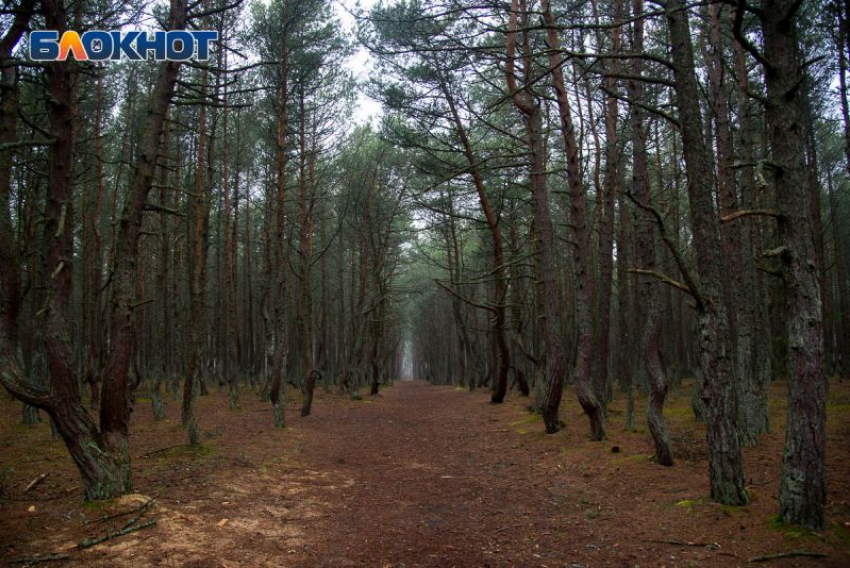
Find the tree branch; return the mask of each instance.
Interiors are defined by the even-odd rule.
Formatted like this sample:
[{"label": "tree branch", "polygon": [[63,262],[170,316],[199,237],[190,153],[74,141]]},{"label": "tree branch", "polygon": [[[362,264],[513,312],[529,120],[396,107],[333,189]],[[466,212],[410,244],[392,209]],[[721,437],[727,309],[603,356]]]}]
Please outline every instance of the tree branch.
[{"label": "tree branch", "polygon": [[743,217],[756,216],[765,216],[779,218],[780,214],[778,212],[770,210],[757,210],[740,210],[721,218],[721,222],[729,222]]}]

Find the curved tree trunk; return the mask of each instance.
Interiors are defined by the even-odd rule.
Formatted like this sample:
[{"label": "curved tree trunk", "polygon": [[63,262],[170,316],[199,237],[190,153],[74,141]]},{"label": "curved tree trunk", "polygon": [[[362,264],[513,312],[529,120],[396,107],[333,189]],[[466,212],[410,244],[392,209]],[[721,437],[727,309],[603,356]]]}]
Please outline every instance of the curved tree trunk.
[{"label": "curved tree trunk", "polygon": [[[561,52],[557,25],[548,0],[542,0],[541,5],[547,36],[548,57],[559,114],[561,132],[565,142],[570,208],[569,223],[572,237],[573,265],[575,276],[575,321],[577,337],[577,348],[573,374],[579,401],[589,421],[591,439],[597,441],[605,439],[604,413],[591,385],[592,353],[593,344],[589,298],[591,281],[588,269],[589,257],[589,243],[586,224],[585,190],[581,176],[577,144],[569,99],[563,76],[563,56]],[[543,231],[543,227],[538,226],[538,231]]]},{"label": "curved tree trunk", "polygon": [[443,81],[441,87],[452,116],[456,132],[461,141],[463,149],[483,213],[493,239],[494,285],[494,295],[493,318],[491,326],[495,339],[497,350],[494,381],[492,386],[491,403],[502,403],[507,393],[508,375],[511,363],[510,350],[506,332],[506,310],[505,305],[507,290],[507,283],[502,235],[498,225],[498,218],[489,201],[484,183],[474,151],[459,113],[449,86]]},{"label": "curved tree trunk", "polygon": [[[654,460],[661,465],[669,466],[673,464],[672,449],[663,414],[668,387],[660,357],[661,309],[659,284],[653,279],[645,277],[639,282],[639,296],[645,316],[641,338],[644,366],[650,391],[646,411],[648,427],[655,446]],[[652,203],[649,181],[643,111],[636,103],[630,107],[633,142],[633,195],[647,206]],[[648,212],[639,217],[636,245],[642,269],[648,271],[656,271],[656,246],[652,220]],[[642,19],[643,11],[643,0],[634,0],[633,51],[643,52],[644,25]],[[643,84],[637,79],[628,82],[630,100],[643,102]],[[633,65],[633,74],[640,78],[643,69],[642,60],[636,59]]]}]

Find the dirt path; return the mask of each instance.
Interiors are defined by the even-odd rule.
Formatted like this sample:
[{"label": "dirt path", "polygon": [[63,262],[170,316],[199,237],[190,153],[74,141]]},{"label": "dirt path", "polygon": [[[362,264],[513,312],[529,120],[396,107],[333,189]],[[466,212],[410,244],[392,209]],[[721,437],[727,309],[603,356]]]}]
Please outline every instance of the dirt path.
[{"label": "dirt path", "polygon": [[[562,554],[554,555],[546,536],[569,529],[578,538],[575,525],[562,516],[558,518],[557,486],[542,492],[527,489],[540,487],[533,473],[538,458],[516,442],[517,433],[509,429],[508,422],[517,418],[511,409],[483,407],[481,398],[419,383],[403,383],[385,392],[368,414],[355,410],[326,418],[327,442],[315,456],[323,468],[335,469],[354,482],[341,491],[330,522],[321,524],[324,541],[316,543],[315,558],[329,565],[352,565],[359,561],[373,565],[404,563],[438,566],[544,562],[547,558],[567,558]],[[581,540],[590,536],[582,531]]]},{"label": "dirt path", "polygon": [[[622,414],[620,401],[610,408],[609,441],[597,444],[586,441],[586,423],[569,392],[565,397],[566,432],[546,436],[538,418],[525,410],[526,401],[513,396],[504,406],[489,405],[486,391],[471,392],[419,383],[401,383],[359,402],[320,392],[311,418],[296,418],[297,400],[291,395],[288,429],[272,429],[269,408],[250,393],[243,395],[240,412],[228,411],[225,393],[198,399],[206,447],[199,453],[180,447],[158,451],[184,442],[176,404],[169,404],[167,421],[153,423],[144,400],[138,403],[133,425],[134,473],[138,495],[94,508],[82,506],[75,472],[60,442],[50,440],[46,424],[30,429],[12,425],[11,404],[0,400],[0,564],[44,553],[69,554],[69,566],[547,566],[683,566],[744,565],[755,555],[800,550],[827,554],[823,559],[799,558],[771,562],[772,566],[849,565],[850,478],[836,472],[848,471],[847,416],[829,422],[831,529],[818,537],[771,526],[782,436],[775,434],[747,452],[747,472],[754,503],[744,508],[720,507],[707,498],[701,427],[687,413],[687,396],[674,397],[668,407],[678,461],[673,468],[660,468],[646,459],[651,451],[646,433],[619,430]],[[74,546],[80,540],[120,528],[124,519],[99,522],[101,518],[136,507],[152,496],[158,502],[145,519],[157,518],[157,525],[80,552]],[[22,493],[28,481],[43,470],[51,473],[35,492]],[[831,396],[850,398],[850,388],[831,389]]]}]

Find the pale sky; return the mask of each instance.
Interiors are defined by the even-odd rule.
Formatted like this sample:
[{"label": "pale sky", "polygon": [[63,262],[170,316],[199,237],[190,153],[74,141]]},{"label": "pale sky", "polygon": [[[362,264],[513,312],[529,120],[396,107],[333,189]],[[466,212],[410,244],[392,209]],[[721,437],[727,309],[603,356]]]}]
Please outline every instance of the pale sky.
[{"label": "pale sky", "polygon": [[[341,21],[346,28],[353,31],[355,27],[355,21],[350,12],[358,6],[367,9],[376,4],[378,0],[335,0],[334,4]],[[357,98],[357,106],[354,112],[355,122],[362,123],[381,117],[382,112],[380,104],[359,92]],[[347,66],[359,81],[367,77],[373,66],[372,58],[364,48],[358,47],[353,55],[348,61]]]}]

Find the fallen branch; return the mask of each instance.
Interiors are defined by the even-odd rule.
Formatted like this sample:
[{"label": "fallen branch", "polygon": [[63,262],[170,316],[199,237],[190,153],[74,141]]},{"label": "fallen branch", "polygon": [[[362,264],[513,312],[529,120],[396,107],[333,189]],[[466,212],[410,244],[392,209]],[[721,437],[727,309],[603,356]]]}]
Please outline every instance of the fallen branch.
[{"label": "fallen branch", "polygon": [[829,555],[822,553],[803,551],[792,551],[780,553],[756,556],[750,558],[749,561],[754,563],[759,562],[766,562],[771,560],[795,557],[806,557],[825,558]]},{"label": "fallen branch", "polygon": [[[154,499],[150,499],[139,506],[139,507],[122,512],[102,517],[88,521],[85,524],[101,523],[126,516],[141,511],[143,512],[149,509],[150,507],[155,501]],[[134,520],[127,524],[132,524],[136,521]]]},{"label": "fallen branch", "polygon": [[324,515],[319,515],[307,517],[306,516],[292,517],[282,518],[281,520],[288,522],[299,521],[310,521],[323,519],[332,516],[329,514],[322,514]]},{"label": "fallen branch", "polygon": [[24,490],[24,493],[27,493],[37,485],[49,476],[49,473],[43,473],[39,475],[28,484]]},{"label": "fallen branch", "polygon": [[14,564],[22,564],[26,566],[34,566],[40,563],[44,563],[54,561],[70,560],[70,555],[66,554],[48,554],[46,555],[38,555],[16,559],[10,562]]},{"label": "fallen branch", "polygon": [[689,542],[672,540],[650,540],[649,542],[668,544],[672,545],[681,546],[686,546],[701,547],[708,548],[716,550],[721,548],[719,544],[715,542],[716,543]]},{"label": "fallen branch", "polygon": [[132,533],[157,524],[157,519],[153,519],[140,524],[132,526],[128,526],[121,530],[113,533],[112,532],[108,532],[104,535],[95,539],[85,539],[77,544],[77,549],[87,549],[112,539]]},{"label": "fallen branch", "polygon": [[150,451],[141,455],[140,458],[148,458],[156,454],[160,453],[165,452],[172,449],[184,447],[184,444],[175,445],[155,450]]},{"label": "fallen branch", "polygon": [[148,501],[132,512],[138,511],[138,513],[126,523],[122,530],[126,529],[135,524],[144,514],[150,510],[155,502],[155,499],[149,499]]}]

